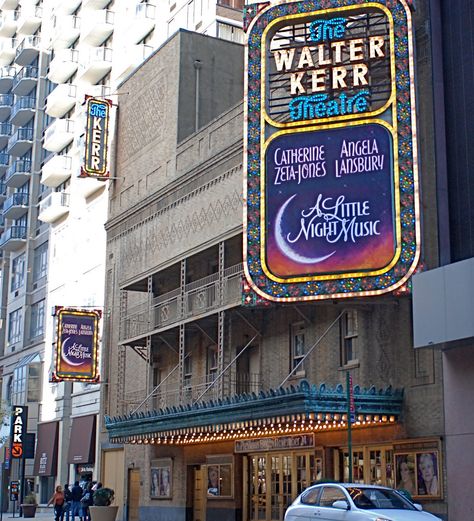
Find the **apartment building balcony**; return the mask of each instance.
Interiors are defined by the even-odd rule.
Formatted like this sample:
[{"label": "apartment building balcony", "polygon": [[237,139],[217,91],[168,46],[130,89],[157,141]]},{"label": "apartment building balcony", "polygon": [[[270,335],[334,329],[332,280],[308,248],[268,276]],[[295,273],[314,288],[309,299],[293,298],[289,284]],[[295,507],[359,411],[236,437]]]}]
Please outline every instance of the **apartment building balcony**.
[{"label": "apartment building balcony", "polygon": [[12,108],[10,120],[11,123],[16,126],[23,126],[32,119],[35,113],[36,105],[36,98],[31,96],[22,96],[14,103]]},{"label": "apartment building balcony", "polygon": [[49,67],[49,71],[47,75],[48,79],[54,83],[61,84],[73,75],[78,70],[79,52],[77,49],[61,49],[55,53],[53,58],[50,63]]},{"label": "apartment building balcony", "polygon": [[17,72],[14,66],[7,65],[0,68],[0,93],[3,94],[9,93],[12,87],[14,78]]},{"label": "apartment building balcony", "polygon": [[53,3],[54,11],[55,13],[68,14],[73,13],[81,3],[81,0],[57,0]]},{"label": "apartment building balcony", "polygon": [[33,129],[28,127],[21,127],[13,134],[8,143],[7,152],[11,155],[16,157],[20,157],[24,155],[28,150],[32,148],[33,140]]},{"label": "apartment building balcony", "polygon": [[17,64],[25,66],[29,64],[39,55],[40,37],[35,35],[31,36],[26,36],[19,44],[16,50],[15,61]]},{"label": "apartment building balcony", "polygon": [[0,152],[0,175],[2,175],[6,172],[10,165],[10,155],[4,152]]},{"label": "apartment building balcony", "polygon": [[11,94],[0,94],[0,121],[4,121],[8,119],[10,117],[12,109],[13,101],[13,95]]},{"label": "apartment building balcony", "polygon": [[36,5],[36,3],[31,1],[27,3],[23,1],[20,10],[18,19],[17,32],[21,34],[33,34],[37,31],[40,26],[42,21],[43,11],[42,6]]},{"label": "apartment building balcony", "polygon": [[52,49],[57,50],[69,47],[80,35],[81,20],[79,16],[75,15],[56,16],[56,25],[52,37]]},{"label": "apartment building balcony", "polygon": [[135,44],[141,40],[154,29],[156,23],[155,21],[156,9],[155,5],[139,3],[136,6],[134,15],[127,30],[131,42]]},{"label": "apartment building balcony", "polygon": [[31,175],[32,164],[30,160],[26,159],[17,159],[10,165],[7,171],[5,179],[5,183],[10,187],[18,188],[24,185],[29,179]]},{"label": "apartment building balcony", "polygon": [[84,15],[81,31],[80,42],[92,46],[99,46],[111,35],[114,29],[114,12],[105,9],[98,11],[89,11],[87,15]]},{"label": "apartment building balcony", "polygon": [[0,181],[0,203],[3,203],[7,196],[7,188],[6,184],[2,181]]},{"label": "apartment building balcony", "polygon": [[83,9],[93,9],[97,10],[98,9],[102,9],[110,3],[110,0],[82,0],[82,5]]},{"label": "apartment building balcony", "polygon": [[27,237],[27,230],[26,226],[10,226],[0,237],[0,249],[7,251],[16,251],[25,245]]},{"label": "apartment building balcony", "polygon": [[72,170],[72,157],[65,155],[54,155],[42,168],[41,183],[46,186],[52,187],[56,187],[65,181],[71,176]]},{"label": "apartment building balcony", "polygon": [[120,341],[124,343],[157,331],[168,328],[183,321],[193,320],[206,315],[241,304],[243,268],[241,263],[225,269],[221,282],[217,273],[186,285],[182,293],[180,288],[154,298],[151,307],[144,294],[144,301],[126,310],[125,314],[121,318]]},{"label": "apartment building balcony", "polygon": [[0,0],[0,9],[5,10],[12,10],[16,9],[17,6],[18,8],[18,0]]},{"label": "apartment building balcony", "polygon": [[145,44],[129,45],[119,57],[114,73],[117,73],[114,77],[116,81],[119,81],[127,76],[150,55],[153,50],[153,47]]},{"label": "apartment building balcony", "polygon": [[29,65],[28,65],[21,68],[17,73],[14,78],[12,88],[12,92],[17,96],[23,96],[31,92],[36,86],[38,79],[38,67]]},{"label": "apartment building balcony", "polygon": [[10,65],[15,57],[16,53],[16,38],[7,38],[0,42],[0,65],[4,66],[5,65]]},{"label": "apartment building balcony", "polygon": [[45,130],[43,146],[46,150],[53,152],[59,152],[63,149],[70,143],[71,143],[74,137],[74,121],[71,119],[57,119]]},{"label": "apartment building balcony", "polygon": [[1,124],[0,122],[0,149],[3,149],[7,144],[12,135],[13,131],[13,127],[10,123],[6,122],[2,122]]},{"label": "apartment building balcony", "polygon": [[44,222],[53,223],[69,213],[69,194],[64,192],[51,192],[44,200],[40,202],[39,208],[38,219]]},{"label": "apartment building balcony", "polygon": [[82,52],[86,53],[83,60],[81,55],[81,61],[85,64],[80,67],[78,73],[78,78],[82,81],[94,84],[98,82],[102,78],[112,69],[112,49],[105,47],[93,47],[89,49],[85,48]]},{"label": "apartment building balcony", "polygon": [[28,210],[29,198],[29,194],[25,193],[18,193],[13,194],[4,201],[3,208],[3,217],[10,219],[18,219],[24,215]]},{"label": "apartment building balcony", "polygon": [[46,99],[46,106],[45,110],[47,114],[53,117],[60,118],[72,108],[73,108],[76,102],[77,86],[72,84],[58,84]]},{"label": "apartment building balcony", "polygon": [[4,233],[3,232],[5,228],[5,219],[2,214],[1,216],[0,214],[0,233]]},{"label": "apartment building balcony", "polygon": [[17,12],[13,11],[4,11],[0,17],[0,37],[12,37],[17,30]]}]

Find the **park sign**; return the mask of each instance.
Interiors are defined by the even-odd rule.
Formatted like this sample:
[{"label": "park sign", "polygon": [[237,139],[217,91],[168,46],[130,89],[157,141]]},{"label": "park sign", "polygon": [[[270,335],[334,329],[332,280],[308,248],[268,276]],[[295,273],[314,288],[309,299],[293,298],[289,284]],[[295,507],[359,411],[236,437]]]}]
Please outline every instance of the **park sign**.
[{"label": "park sign", "polygon": [[51,376],[51,382],[71,381],[95,383],[99,382],[98,366],[99,352],[99,325],[102,314],[101,310],[89,310],[56,306],[53,310],[56,321],[56,339],[54,351],[54,369]]},{"label": "park sign", "polygon": [[92,177],[102,179],[109,177],[108,162],[108,144],[111,101],[106,99],[102,99],[86,96],[85,104],[86,108],[85,154],[83,164],[81,168],[81,177]]},{"label": "park sign", "polygon": [[28,407],[20,405],[12,405],[11,426],[11,455],[12,459],[25,459],[25,445],[27,433]]},{"label": "park sign", "polygon": [[246,5],[246,64],[244,180],[244,253],[246,278],[253,290],[265,299],[283,302],[376,295],[404,289],[418,264],[420,252],[420,228],[412,22],[409,0],[310,0],[298,2],[254,4]]}]

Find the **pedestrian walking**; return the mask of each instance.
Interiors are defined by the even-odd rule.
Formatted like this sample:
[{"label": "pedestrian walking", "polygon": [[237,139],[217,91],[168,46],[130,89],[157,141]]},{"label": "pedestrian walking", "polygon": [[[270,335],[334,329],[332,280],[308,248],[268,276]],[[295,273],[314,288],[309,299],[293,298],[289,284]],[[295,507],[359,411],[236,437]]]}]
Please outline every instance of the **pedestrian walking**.
[{"label": "pedestrian walking", "polygon": [[90,512],[89,507],[93,505],[93,495],[92,486],[93,488],[92,482],[89,482],[84,493],[84,494],[81,499],[82,512],[84,521],[90,521]]},{"label": "pedestrian walking", "polygon": [[48,506],[53,505],[55,516],[55,521],[63,521],[64,512],[63,510],[65,499],[64,493],[62,488],[59,484],[56,488],[54,493],[48,503]]},{"label": "pedestrian walking", "polygon": [[72,518],[72,521],[75,521],[76,516],[80,518],[80,521],[83,521],[81,501],[84,492],[78,481],[75,481],[74,485],[71,489],[71,508],[70,510]]},{"label": "pedestrian walking", "polygon": [[71,512],[72,500],[72,494],[68,484],[64,484],[64,505],[63,512],[66,516],[66,521],[69,521]]}]

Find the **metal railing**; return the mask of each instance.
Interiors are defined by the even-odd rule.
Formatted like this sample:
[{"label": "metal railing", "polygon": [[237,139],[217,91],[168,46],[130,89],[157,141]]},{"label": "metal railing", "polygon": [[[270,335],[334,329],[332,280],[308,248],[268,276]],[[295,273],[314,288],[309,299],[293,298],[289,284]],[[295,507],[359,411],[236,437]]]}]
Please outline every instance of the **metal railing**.
[{"label": "metal railing", "polygon": [[[210,386],[215,375],[207,375],[203,377],[193,377],[185,381],[183,385],[179,385],[177,381],[177,372],[175,371],[174,378],[167,378],[155,388],[154,392],[147,394],[146,389],[136,390],[124,393],[123,411],[131,412],[139,408],[140,412],[154,410],[181,405],[189,405],[195,403],[197,399],[204,401],[215,400],[219,398],[218,386]],[[260,374],[246,373],[238,373],[230,377],[224,377],[224,383],[230,390],[230,394],[257,393],[262,389],[261,378]]]},{"label": "metal railing", "polygon": [[17,192],[8,197],[4,203],[3,210],[4,212],[12,207],[17,206],[28,206],[29,200],[29,194],[27,193]]},{"label": "metal railing", "polygon": [[220,281],[218,273],[206,277],[186,285],[183,294],[179,288],[154,298],[150,308],[146,293],[143,301],[135,304],[132,308],[127,309],[125,316],[121,318],[121,333],[120,340],[144,335],[154,330],[162,328],[186,319],[195,317],[233,305],[239,305],[241,301],[241,281],[243,274],[242,263],[225,269],[222,281]]}]

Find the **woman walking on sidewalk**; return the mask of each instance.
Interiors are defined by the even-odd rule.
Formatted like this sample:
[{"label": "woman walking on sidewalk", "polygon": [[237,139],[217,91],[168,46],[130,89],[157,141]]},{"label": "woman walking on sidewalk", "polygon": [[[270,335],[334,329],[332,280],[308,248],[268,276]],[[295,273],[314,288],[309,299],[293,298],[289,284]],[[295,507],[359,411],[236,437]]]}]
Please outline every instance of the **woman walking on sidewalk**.
[{"label": "woman walking on sidewalk", "polygon": [[53,504],[55,516],[55,521],[63,521],[64,512],[63,510],[65,498],[62,488],[59,484],[55,490],[55,492],[49,501],[48,506]]}]

